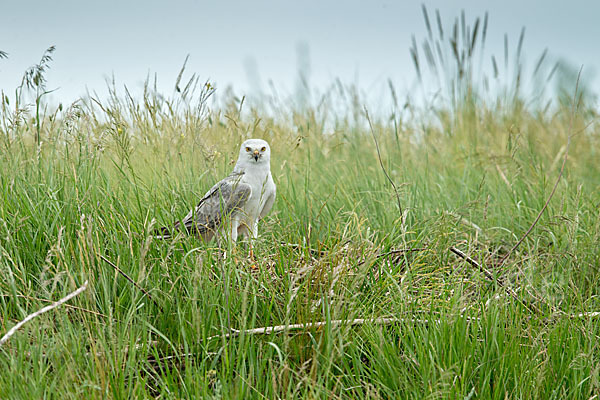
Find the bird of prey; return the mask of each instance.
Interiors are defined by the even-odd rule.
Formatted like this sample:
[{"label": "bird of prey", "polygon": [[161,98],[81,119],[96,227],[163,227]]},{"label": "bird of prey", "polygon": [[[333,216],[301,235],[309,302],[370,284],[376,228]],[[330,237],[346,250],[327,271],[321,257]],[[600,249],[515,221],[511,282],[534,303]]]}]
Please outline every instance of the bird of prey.
[{"label": "bird of prey", "polygon": [[[255,239],[258,235],[258,222],[270,211],[273,206],[276,194],[276,186],[273,180],[270,169],[270,159],[271,151],[268,143],[261,139],[249,139],[242,143],[237,162],[231,174],[216,184],[202,197],[197,206],[190,211],[185,218],[175,223],[174,230],[181,231],[200,236],[204,241],[210,241],[214,236],[218,239],[229,236],[234,243],[240,235]],[[164,239],[170,237],[172,233],[166,228],[161,228],[157,237]]]}]

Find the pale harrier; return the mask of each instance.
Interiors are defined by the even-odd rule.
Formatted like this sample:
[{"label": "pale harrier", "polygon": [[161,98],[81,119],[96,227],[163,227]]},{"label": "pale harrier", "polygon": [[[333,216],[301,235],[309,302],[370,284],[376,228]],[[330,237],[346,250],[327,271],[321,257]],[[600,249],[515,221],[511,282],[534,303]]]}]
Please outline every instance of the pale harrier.
[{"label": "pale harrier", "polygon": [[[231,174],[213,186],[204,196],[196,207],[192,209],[184,219],[175,223],[174,227],[176,231],[183,231],[201,236],[206,242],[215,237],[220,238],[224,236],[230,237],[232,241],[236,241],[239,235],[254,238],[258,237],[258,221],[264,217],[272,208],[276,194],[276,188],[270,170],[270,147],[266,141],[259,139],[248,139],[241,145],[238,160]],[[157,234],[157,238],[167,238],[172,235],[168,228],[161,228]]]}]

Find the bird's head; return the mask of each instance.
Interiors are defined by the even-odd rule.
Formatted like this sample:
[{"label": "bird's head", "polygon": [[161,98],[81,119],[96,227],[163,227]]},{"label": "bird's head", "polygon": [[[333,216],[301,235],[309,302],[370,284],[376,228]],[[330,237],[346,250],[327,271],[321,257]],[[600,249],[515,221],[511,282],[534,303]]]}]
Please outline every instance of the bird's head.
[{"label": "bird's head", "polygon": [[249,139],[242,143],[238,160],[238,163],[242,163],[246,165],[269,164],[270,160],[270,149],[269,144],[265,141],[261,139]]}]

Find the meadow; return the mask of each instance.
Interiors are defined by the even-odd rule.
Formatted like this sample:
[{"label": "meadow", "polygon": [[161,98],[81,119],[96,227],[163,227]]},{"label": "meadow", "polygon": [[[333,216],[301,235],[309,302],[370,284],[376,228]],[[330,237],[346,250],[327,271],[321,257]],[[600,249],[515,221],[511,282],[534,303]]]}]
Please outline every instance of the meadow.
[{"label": "meadow", "polygon": [[[31,320],[0,346],[0,398],[458,398],[465,399],[544,398],[595,398],[600,392],[600,287],[600,129],[594,97],[572,76],[561,93],[548,94],[549,103],[535,102],[519,87],[520,69],[499,92],[487,91],[473,73],[478,58],[468,50],[484,40],[481,28],[462,29],[458,22],[453,43],[433,35],[454,58],[453,68],[438,66],[442,100],[420,103],[403,102],[390,84],[390,110],[369,110],[356,89],[336,82],[311,105],[272,100],[251,104],[233,94],[220,96],[220,104],[211,106],[215,91],[212,84],[182,69],[172,97],[155,92],[150,81],[139,98],[110,85],[107,98],[91,97],[70,105],[51,107],[44,103],[46,70],[51,65],[52,51],[25,75],[21,88],[3,92],[0,122],[0,336],[25,317],[89,282],[85,290],[64,304]],[[197,238],[183,235],[156,241],[152,231],[182,218],[212,184],[231,171],[241,142],[250,137],[266,138],[272,148],[271,168],[279,195],[272,212],[261,222],[252,260],[246,243],[203,243]],[[423,61],[435,62],[412,48],[414,66],[425,76]],[[277,333],[251,329],[284,325]]]}]

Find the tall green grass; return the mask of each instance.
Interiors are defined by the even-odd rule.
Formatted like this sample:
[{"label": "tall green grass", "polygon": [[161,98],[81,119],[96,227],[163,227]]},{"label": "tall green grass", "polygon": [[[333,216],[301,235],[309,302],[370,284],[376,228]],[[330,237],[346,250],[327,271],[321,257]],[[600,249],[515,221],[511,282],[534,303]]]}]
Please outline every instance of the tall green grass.
[{"label": "tall green grass", "polygon": [[[161,96],[148,83],[140,99],[111,85],[108,99],[90,98],[52,112],[44,108],[42,79],[11,96],[3,93],[0,120],[0,335],[30,313],[65,295],[89,279],[89,288],[71,302],[28,323],[0,349],[0,398],[128,398],[135,397],[192,398],[590,398],[600,392],[600,317],[570,318],[579,312],[599,311],[599,125],[585,126],[596,117],[592,102],[582,99],[575,115],[565,102],[529,106],[522,92],[490,100],[473,82],[470,66],[458,81],[446,76],[450,90],[426,112],[417,104],[394,108],[390,114],[371,112],[384,168],[396,185],[405,218],[398,213],[396,194],[384,175],[357,91],[341,87],[349,112],[333,115],[335,92],[330,93],[320,105],[298,109],[275,103],[244,110],[243,99],[228,98],[217,108],[207,107],[215,88],[193,76],[185,83],[183,69],[172,97]],[[240,143],[250,136],[269,140],[278,197],[273,211],[261,224],[253,262],[245,245],[202,243],[192,236],[159,241],[152,238],[153,229],[180,219],[211,185],[231,170]],[[385,316],[402,319],[391,325],[332,326],[277,334],[225,337],[230,327],[239,330],[275,325]],[[558,175],[568,135],[574,132],[567,167],[548,209],[525,242],[498,268],[498,261],[525,232],[545,202]],[[518,294],[520,301],[448,250],[452,245],[462,249]],[[100,258],[105,256],[151,294],[157,305]],[[473,45],[479,31],[465,23],[464,44]],[[533,313],[522,304],[534,304],[542,313]],[[454,45],[441,37],[439,47]],[[28,89],[34,102],[23,101]],[[415,249],[388,255],[394,249]]]}]

